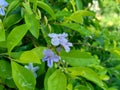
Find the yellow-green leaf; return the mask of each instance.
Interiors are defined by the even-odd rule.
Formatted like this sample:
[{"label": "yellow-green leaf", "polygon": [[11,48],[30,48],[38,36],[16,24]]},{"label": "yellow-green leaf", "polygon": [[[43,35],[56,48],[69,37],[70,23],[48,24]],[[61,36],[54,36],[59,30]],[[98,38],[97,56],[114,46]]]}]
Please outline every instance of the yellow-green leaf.
[{"label": "yellow-green leaf", "polygon": [[13,29],[10,33],[7,38],[7,44],[8,52],[10,53],[15,46],[20,42],[27,32],[30,26],[26,24],[24,24],[19,26],[18,26]]}]

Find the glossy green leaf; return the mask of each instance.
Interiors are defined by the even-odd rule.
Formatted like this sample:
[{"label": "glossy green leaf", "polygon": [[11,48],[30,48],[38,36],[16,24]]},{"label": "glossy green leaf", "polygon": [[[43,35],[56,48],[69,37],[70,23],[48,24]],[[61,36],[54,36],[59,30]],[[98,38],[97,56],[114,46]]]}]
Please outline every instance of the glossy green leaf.
[{"label": "glossy green leaf", "polygon": [[31,26],[29,30],[34,37],[37,38],[39,37],[39,30],[40,26],[39,22],[35,17],[35,15],[31,14],[33,15],[26,14],[25,16],[25,20],[26,24],[30,24]]},{"label": "glossy green leaf", "polygon": [[76,90],[91,90],[87,87],[82,85],[78,85],[73,89]]},{"label": "glossy green leaf", "polygon": [[38,77],[39,76],[45,73],[46,67],[46,63],[45,62],[41,62],[43,63],[36,65],[40,67],[38,71],[37,72]]},{"label": "glossy green leaf", "polygon": [[3,24],[4,22],[4,27],[7,28],[8,28],[13,25],[21,21],[22,18],[20,14],[13,14],[9,16],[4,19]]},{"label": "glossy green leaf", "polygon": [[[38,47],[34,48],[31,50],[23,52],[21,55],[18,53],[20,56],[18,57],[20,57],[18,62],[25,63],[32,63],[30,62],[35,63],[36,63],[40,64],[41,62],[42,57],[43,59],[43,50],[47,48],[44,47]],[[11,52],[11,54],[12,54],[12,53]]]},{"label": "glossy green leaf", "polygon": [[9,62],[8,64],[8,62],[4,60],[0,60],[0,77],[5,79],[9,79],[12,78],[12,75],[11,70],[12,72],[11,67]]},{"label": "glossy green leaf", "polygon": [[46,73],[44,81],[44,84],[45,90],[48,90],[48,78],[54,73],[56,69],[54,68],[49,68]]},{"label": "glossy green leaf", "polygon": [[88,11],[84,10],[80,10],[75,12],[68,18],[71,20],[77,23],[83,23],[83,17],[86,16],[95,16],[93,12]]},{"label": "glossy green leaf", "polygon": [[36,17],[33,13],[29,5],[30,4],[23,3],[23,4],[25,8],[25,12],[26,11],[24,16],[25,22],[26,24],[30,24],[31,25],[30,29],[29,29],[32,35],[36,38],[40,37],[39,36],[39,30],[40,26],[39,22],[36,18]]},{"label": "glossy green leaf", "polygon": [[77,9],[78,10],[84,9],[83,8],[83,1],[81,0],[75,0],[76,5]]},{"label": "glossy green leaf", "polygon": [[91,69],[86,67],[70,67],[72,68],[67,68],[68,72],[70,72],[70,75],[73,76],[81,76],[85,78],[90,81],[91,81],[96,84],[100,87],[104,89],[106,89],[103,82],[102,81],[99,77],[98,74]]},{"label": "glossy green leaf", "polygon": [[51,8],[51,7],[47,5],[47,4],[41,1],[37,1],[38,8],[39,7],[43,9],[51,15],[54,20],[56,18],[54,12]]},{"label": "glossy green leaf", "polygon": [[91,35],[91,32],[89,30],[82,26],[79,25],[81,24],[73,23],[65,23],[61,24],[61,25],[71,29],[78,32],[82,35],[86,35],[87,36]]},{"label": "glossy green leaf", "polygon": [[99,61],[97,57],[93,56],[89,53],[87,52],[83,52],[79,50],[73,50],[69,52],[70,53],[63,52],[62,51],[60,55],[62,59],[66,61],[66,62],[72,66],[88,66],[95,65],[99,64]]},{"label": "glossy green leaf", "polygon": [[35,52],[39,57],[41,60],[43,57],[43,51],[47,48],[45,47],[40,46],[40,47],[33,48],[32,51],[33,52]]},{"label": "glossy green leaf", "polygon": [[110,87],[112,88],[108,88],[107,90],[119,90],[115,87]]},{"label": "glossy green leaf", "polygon": [[12,69],[12,73],[13,79],[16,85],[19,89],[20,90],[35,90],[36,81],[34,76],[32,72],[29,70],[20,65],[13,61],[11,61]]},{"label": "glossy green leaf", "polygon": [[20,58],[19,62],[24,63],[32,63],[30,62],[35,63],[39,63],[40,65],[41,61],[40,63],[40,59],[36,52],[30,51],[26,51],[25,52],[24,51],[20,57]]},{"label": "glossy green leaf", "polygon": [[30,26],[26,24],[24,24],[19,26],[18,26],[13,29],[10,33],[7,38],[7,44],[8,52],[10,53],[15,46],[20,42],[27,32]]},{"label": "glossy green leaf", "polygon": [[20,3],[19,4],[20,0],[13,0],[15,1],[11,2],[7,10],[6,15],[7,15],[11,12],[17,7],[18,7]]},{"label": "glossy green leaf", "polygon": [[69,19],[77,23],[82,23],[83,22],[83,18],[82,15],[77,12],[76,12],[72,14]]},{"label": "glossy green leaf", "polygon": [[11,57],[15,59],[19,59],[21,55],[24,51],[20,51],[22,52],[11,52]]},{"label": "glossy green leaf", "polygon": [[71,15],[71,12],[70,12],[63,10],[64,11],[59,11],[56,13],[55,14],[56,18],[62,17],[66,17]]},{"label": "glossy green leaf", "polygon": [[3,48],[7,48],[6,41],[1,41],[0,43],[0,47]]},{"label": "glossy green leaf", "polygon": [[66,88],[67,82],[66,77],[62,71],[58,70],[56,70],[48,79],[48,90],[66,90]]},{"label": "glossy green leaf", "polygon": [[25,13],[29,14],[29,15],[33,14],[32,10],[31,9],[30,4],[26,3],[22,3],[25,9]]},{"label": "glossy green leaf", "polygon": [[5,32],[3,24],[1,20],[0,21],[0,42],[3,41],[5,41]]},{"label": "glossy green leaf", "polygon": [[80,14],[82,15],[80,16],[93,16],[94,18],[95,14],[93,12],[85,10],[80,10],[75,13]]}]

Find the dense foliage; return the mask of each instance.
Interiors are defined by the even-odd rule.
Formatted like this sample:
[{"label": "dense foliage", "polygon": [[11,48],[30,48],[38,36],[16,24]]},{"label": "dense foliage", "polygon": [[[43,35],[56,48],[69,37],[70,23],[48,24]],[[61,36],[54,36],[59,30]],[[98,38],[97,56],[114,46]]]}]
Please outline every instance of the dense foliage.
[{"label": "dense foliage", "polygon": [[0,90],[62,90],[119,90],[120,86],[120,32],[120,0],[5,0],[0,0]]}]

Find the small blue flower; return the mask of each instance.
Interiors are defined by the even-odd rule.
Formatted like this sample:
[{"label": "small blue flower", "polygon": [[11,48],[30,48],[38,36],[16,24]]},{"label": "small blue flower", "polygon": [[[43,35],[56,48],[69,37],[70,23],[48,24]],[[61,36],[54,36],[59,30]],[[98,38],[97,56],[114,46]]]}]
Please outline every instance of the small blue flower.
[{"label": "small blue flower", "polygon": [[70,50],[70,46],[72,46],[72,43],[68,42],[69,41],[65,38],[69,35],[67,33],[59,34],[51,33],[53,34],[48,34],[48,35],[51,39],[51,44],[55,46],[56,46],[60,45],[64,47],[66,52],[69,52]]},{"label": "small blue flower", "polygon": [[52,34],[48,34],[49,37],[52,38],[51,41],[52,45],[57,46],[61,44],[61,40],[62,41],[66,42],[67,41],[66,37],[69,36],[65,33],[61,34],[57,34],[53,33]]},{"label": "small blue flower", "polygon": [[3,17],[5,14],[4,8],[9,5],[8,4],[5,0],[0,0],[0,13]]},{"label": "small blue flower", "polygon": [[31,71],[32,71],[32,72],[34,75],[36,79],[37,77],[36,71],[40,68],[38,66],[34,67],[33,68],[33,64],[31,63],[28,64],[30,65],[25,65],[24,67]]},{"label": "small blue flower", "polygon": [[44,62],[47,61],[47,65],[48,67],[52,67],[53,66],[53,62],[58,62],[60,58],[60,57],[56,55],[49,49],[48,50],[44,50],[43,55],[44,53],[44,58],[42,58],[43,63]]},{"label": "small blue flower", "polygon": [[61,44],[64,48],[66,52],[69,52],[70,50],[70,46],[73,46],[72,43],[68,42],[63,42],[65,43],[61,43]]}]

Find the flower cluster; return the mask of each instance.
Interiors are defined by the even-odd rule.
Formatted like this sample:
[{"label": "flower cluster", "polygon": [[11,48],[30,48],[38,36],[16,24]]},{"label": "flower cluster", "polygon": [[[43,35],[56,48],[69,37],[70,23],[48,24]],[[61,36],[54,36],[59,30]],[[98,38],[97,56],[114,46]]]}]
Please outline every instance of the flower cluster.
[{"label": "flower cluster", "polygon": [[[54,46],[60,46],[64,47],[65,51],[68,52],[70,51],[70,47],[73,46],[72,43],[68,42],[68,40],[66,39],[68,35],[67,33],[59,34],[51,33],[53,34],[48,34],[48,35],[51,39],[51,44]],[[53,54],[55,53],[51,51],[53,50],[48,49],[46,50],[44,50],[43,54],[44,56],[42,60],[43,62],[47,61],[47,65],[48,67],[52,67],[53,66],[53,62],[58,62],[60,60],[60,56]],[[59,47],[57,47],[57,51],[59,52],[61,48]]]},{"label": "flower cluster", "polygon": [[4,8],[9,5],[8,4],[5,0],[0,0],[0,15],[4,16],[5,14]]},{"label": "flower cluster", "polygon": [[56,46],[60,45],[64,47],[65,51],[68,52],[70,51],[70,46],[73,46],[72,43],[68,42],[69,41],[65,38],[69,35],[65,33],[61,34],[56,34],[52,33],[52,34],[47,35],[51,38],[51,41],[52,45]]},{"label": "flower cluster", "polygon": [[25,65],[24,67],[31,71],[32,71],[32,72],[34,75],[36,79],[37,77],[36,71],[40,68],[38,66],[34,67],[33,68],[33,64],[31,63],[28,64],[30,65]]},{"label": "flower cluster", "polygon": [[48,67],[52,67],[53,66],[53,62],[58,62],[60,58],[60,57],[56,55],[49,49],[48,50],[44,50],[43,55],[44,53],[44,58],[42,60],[43,62],[47,61],[47,65]]}]

